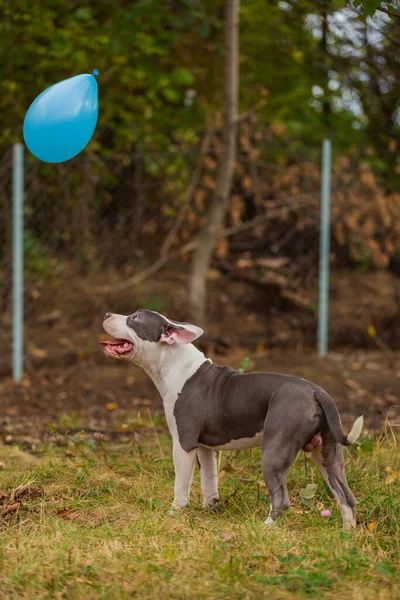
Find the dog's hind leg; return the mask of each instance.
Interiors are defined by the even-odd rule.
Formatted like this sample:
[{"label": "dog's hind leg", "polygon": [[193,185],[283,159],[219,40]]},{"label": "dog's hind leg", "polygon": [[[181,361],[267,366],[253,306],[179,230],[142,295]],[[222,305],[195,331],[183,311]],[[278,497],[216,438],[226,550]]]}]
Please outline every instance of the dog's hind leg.
[{"label": "dog's hind leg", "polygon": [[270,495],[271,503],[269,515],[264,524],[271,524],[290,507],[290,502],[286,483],[289,467],[287,467],[283,461],[271,459],[271,455],[267,451],[263,456],[263,471],[264,479]]},{"label": "dog's hind leg", "polygon": [[339,506],[341,512],[344,531],[356,526],[356,503],[355,498],[348,485],[345,474],[344,465],[343,450],[342,445],[336,442],[329,431],[322,435],[322,445],[315,449],[311,452],[312,460],[314,461],[332,492]]},{"label": "dog's hind leg", "polygon": [[173,512],[189,505],[189,497],[193,476],[197,449],[187,452],[182,448],[178,440],[173,440],[173,458],[175,473],[174,499],[171,512]]},{"label": "dog's hind leg", "polygon": [[270,407],[265,423],[264,428],[262,451],[262,463],[264,480],[269,492],[271,505],[269,515],[264,523],[270,525],[290,507],[290,502],[287,487],[287,477],[290,466],[294,461],[302,445],[296,441],[295,432],[291,432],[290,420],[288,428],[288,420],[275,409]]},{"label": "dog's hind leg", "polygon": [[201,484],[203,496],[203,507],[211,507],[219,501],[218,484],[217,461],[217,454],[215,450],[199,446],[197,452],[198,462],[199,460]]},{"label": "dog's hind leg", "polygon": [[271,524],[290,507],[289,497],[287,487],[287,477],[289,469],[301,449],[318,431],[318,417],[316,411],[318,409],[309,389],[301,390],[288,387],[283,388],[271,399],[264,425],[262,452],[262,462],[264,479],[270,494],[271,502],[271,509],[265,524]]}]

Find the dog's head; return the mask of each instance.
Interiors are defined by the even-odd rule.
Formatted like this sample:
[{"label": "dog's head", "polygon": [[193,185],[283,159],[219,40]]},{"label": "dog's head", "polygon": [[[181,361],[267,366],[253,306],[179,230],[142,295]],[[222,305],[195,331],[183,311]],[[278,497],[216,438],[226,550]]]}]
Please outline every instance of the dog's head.
[{"label": "dog's head", "polygon": [[203,330],[197,326],[187,323],[172,321],[158,313],[148,310],[140,309],[128,316],[111,313],[106,313],[103,322],[103,326],[106,332],[111,335],[114,339],[100,342],[104,349],[105,354],[112,358],[127,359],[143,365],[153,359],[158,350],[162,349],[166,344],[171,345],[175,344],[179,345],[192,343],[196,339],[203,334]]}]

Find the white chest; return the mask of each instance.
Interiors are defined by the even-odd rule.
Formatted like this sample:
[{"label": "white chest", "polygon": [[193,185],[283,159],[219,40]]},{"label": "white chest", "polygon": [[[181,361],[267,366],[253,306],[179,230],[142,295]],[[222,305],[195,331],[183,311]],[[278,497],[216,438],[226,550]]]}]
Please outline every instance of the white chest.
[{"label": "white chest", "polygon": [[164,411],[170,432],[173,438],[178,437],[178,433],[174,410],[177,399],[185,384],[198,370],[202,364],[208,360],[203,354],[191,345],[176,348],[167,356],[163,365],[159,372],[159,376],[151,376],[163,400]]}]

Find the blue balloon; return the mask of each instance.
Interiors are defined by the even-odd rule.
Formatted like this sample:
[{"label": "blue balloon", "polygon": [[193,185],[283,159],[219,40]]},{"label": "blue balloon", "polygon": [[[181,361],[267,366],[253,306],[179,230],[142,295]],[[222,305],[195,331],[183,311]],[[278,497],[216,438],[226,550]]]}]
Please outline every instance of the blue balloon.
[{"label": "blue balloon", "polygon": [[35,156],[45,162],[56,163],[67,161],[81,152],[91,139],[96,126],[98,115],[98,89],[95,75],[99,75],[96,69],[92,75],[84,74],[72,77],[55,84],[44,91],[34,100],[28,110],[24,121],[23,132],[26,145]]}]

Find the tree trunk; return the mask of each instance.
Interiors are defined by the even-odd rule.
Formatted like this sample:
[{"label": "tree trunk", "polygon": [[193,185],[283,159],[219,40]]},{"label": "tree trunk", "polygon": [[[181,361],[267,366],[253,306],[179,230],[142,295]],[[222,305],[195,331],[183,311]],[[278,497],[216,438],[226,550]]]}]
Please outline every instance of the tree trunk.
[{"label": "tree trunk", "polygon": [[198,245],[193,257],[189,282],[189,306],[192,319],[201,326],[205,326],[206,314],[206,280],[216,242],[226,214],[230,199],[236,153],[237,137],[238,83],[238,34],[239,6],[240,0],[225,0],[225,57],[224,80],[224,116],[222,138],[222,150],[215,190],[205,224],[198,237]]}]

